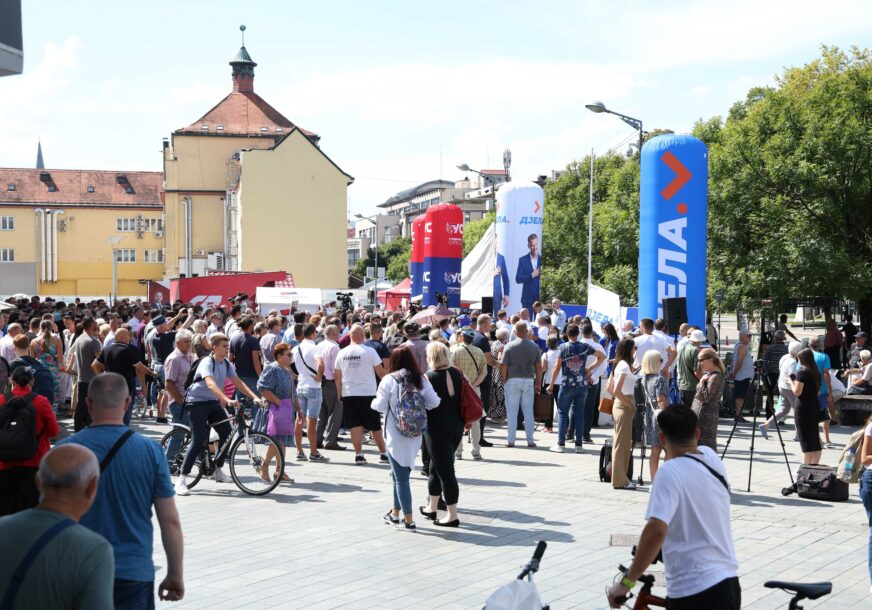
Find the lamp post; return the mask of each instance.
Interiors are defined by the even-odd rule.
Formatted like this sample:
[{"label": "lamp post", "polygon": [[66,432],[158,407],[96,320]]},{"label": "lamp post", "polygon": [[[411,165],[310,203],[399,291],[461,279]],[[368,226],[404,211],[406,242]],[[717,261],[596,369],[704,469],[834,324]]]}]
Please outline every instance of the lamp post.
[{"label": "lamp post", "polygon": [[118,258],[118,244],[122,241],[123,237],[119,236],[112,236],[105,241],[111,246],[112,258],[112,302],[113,306],[117,302],[118,282],[118,272],[117,268]]},{"label": "lamp post", "polygon": [[[495,203],[496,182],[494,178],[470,167],[465,163],[455,166],[460,170],[466,172],[472,172],[478,175],[486,181],[490,183],[492,191],[492,196]],[[504,158],[509,165],[511,162],[511,155],[507,148],[506,152],[507,156],[504,153]]]},{"label": "lamp post", "polygon": [[639,140],[638,142],[641,160],[641,149],[643,142],[644,133],[642,120],[613,111],[608,109],[602,101],[596,100],[591,103],[585,105],[585,108],[595,113],[606,113],[614,115],[618,117],[627,124],[635,129],[639,131]]},{"label": "lamp post", "polygon": [[369,220],[375,224],[375,243],[374,268],[375,282],[372,302],[375,303],[377,298],[379,275],[378,259],[379,223],[378,215],[367,217],[357,213],[354,216],[360,219],[364,219]]}]

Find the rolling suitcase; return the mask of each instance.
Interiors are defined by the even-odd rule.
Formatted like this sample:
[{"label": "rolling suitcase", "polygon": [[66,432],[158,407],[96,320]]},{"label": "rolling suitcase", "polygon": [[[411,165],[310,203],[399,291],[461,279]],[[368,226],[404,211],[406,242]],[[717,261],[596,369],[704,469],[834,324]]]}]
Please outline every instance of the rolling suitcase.
[{"label": "rolling suitcase", "polygon": [[[599,463],[599,473],[600,481],[610,483],[612,479],[612,444],[613,442],[611,438],[605,440],[600,452]],[[631,450],[627,473],[628,479],[632,481],[633,477],[633,454]]]}]

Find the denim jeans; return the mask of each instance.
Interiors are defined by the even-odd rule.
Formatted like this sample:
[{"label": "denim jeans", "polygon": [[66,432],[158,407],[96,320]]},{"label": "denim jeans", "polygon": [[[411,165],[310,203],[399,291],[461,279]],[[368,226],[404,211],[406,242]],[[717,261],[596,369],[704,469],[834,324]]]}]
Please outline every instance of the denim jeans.
[{"label": "denim jeans", "polygon": [[405,514],[412,514],[412,499],[409,479],[410,477],[411,468],[402,466],[396,462],[389,452],[388,457],[391,468],[393,484],[392,488],[393,494],[393,509],[400,510]]},{"label": "denim jeans", "polygon": [[[173,401],[169,405],[169,409],[172,416],[172,420],[173,424],[181,424],[190,427],[190,418],[183,406]],[[166,454],[169,463],[171,466],[182,444],[183,440],[182,434],[176,434],[170,440],[167,447]]]},{"label": "denim jeans", "polygon": [[317,419],[320,415],[322,400],[322,390],[319,386],[318,388],[297,388],[297,396],[299,400],[301,410],[304,416],[313,419]]},{"label": "denim jeans", "polygon": [[[219,424],[214,423],[227,418],[227,413],[218,400],[211,401],[195,402],[187,405],[187,412],[191,420],[192,438],[187,450],[182,467],[182,474],[186,475],[190,473],[196,460],[206,450],[209,437],[208,423],[213,423],[215,429],[218,433],[221,445],[232,432],[231,424],[225,421]],[[215,465],[219,468],[223,466],[223,459],[216,459]]]},{"label": "denim jeans", "polygon": [[569,422],[570,409],[574,414],[575,420],[574,438],[577,446],[581,446],[585,424],[585,408],[588,391],[587,386],[579,386],[569,387],[563,384],[558,395],[558,444],[564,446]]},{"label": "denim jeans", "polygon": [[532,443],[535,422],[533,411],[535,395],[534,390],[534,380],[530,378],[514,378],[506,381],[504,385],[505,400],[507,415],[507,435],[509,443],[514,444],[515,440],[519,408],[523,412],[525,432],[528,443]]},{"label": "denim jeans", "polygon": [[127,408],[124,414],[123,419],[123,424],[129,426],[132,416],[135,405],[136,399],[137,391],[134,387],[134,390],[130,392],[130,403]]},{"label": "denim jeans", "polygon": [[868,468],[863,471],[860,480],[860,496],[867,514],[867,521],[869,525],[868,564],[870,583],[872,583],[872,469]]},{"label": "denim jeans", "polygon": [[114,585],[113,596],[114,606],[116,610],[154,610],[155,606],[154,597],[154,581],[138,581],[119,579],[114,579]]},{"label": "denim jeans", "polygon": [[[246,404],[251,406],[251,421],[254,422],[257,417],[259,409],[258,405],[252,403],[251,399],[237,389],[235,394],[235,398],[240,401],[240,404]],[[260,394],[257,390],[257,385],[258,377],[240,376],[241,381],[257,396],[260,397]]]}]

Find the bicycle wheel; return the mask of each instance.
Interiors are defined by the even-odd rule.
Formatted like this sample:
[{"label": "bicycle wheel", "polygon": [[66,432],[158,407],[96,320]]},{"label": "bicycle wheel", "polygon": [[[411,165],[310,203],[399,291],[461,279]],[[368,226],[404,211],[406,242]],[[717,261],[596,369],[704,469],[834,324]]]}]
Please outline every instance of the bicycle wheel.
[{"label": "bicycle wheel", "polygon": [[[160,444],[167,458],[171,477],[178,477],[186,454],[190,443],[190,437],[187,430],[180,428],[174,428],[163,437]],[[191,471],[187,476],[187,487],[190,489],[194,487],[203,476],[203,461],[201,455],[194,463]],[[173,447],[174,455],[170,455],[170,443],[174,438],[177,446]]]},{"label": "bicycle wheel", "polygon": [[261,432],[249,432],[247,440],[241,436],[234,442],[229,455],[229,465],[231,477],[240,490],[251,495],[264,495],[272,491],[281,482],[277,479],[272,477],[271,473],[278,472],[280,478],[284,471],[284,456],[280,445],[270,436]]}]

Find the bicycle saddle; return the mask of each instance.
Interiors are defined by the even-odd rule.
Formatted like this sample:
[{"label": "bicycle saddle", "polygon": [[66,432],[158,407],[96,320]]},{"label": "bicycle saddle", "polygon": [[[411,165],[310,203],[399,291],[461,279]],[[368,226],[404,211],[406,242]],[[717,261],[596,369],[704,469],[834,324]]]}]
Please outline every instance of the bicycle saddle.
[{"label": "bicycle saddle", "polygon": [[796,593],[800,596],[800,599],[806,599],[815,600],[832,592],[832,582],[805,583],[801,583],[781,581],[767,581],[763,585],[768,588],[777,588]]}]

